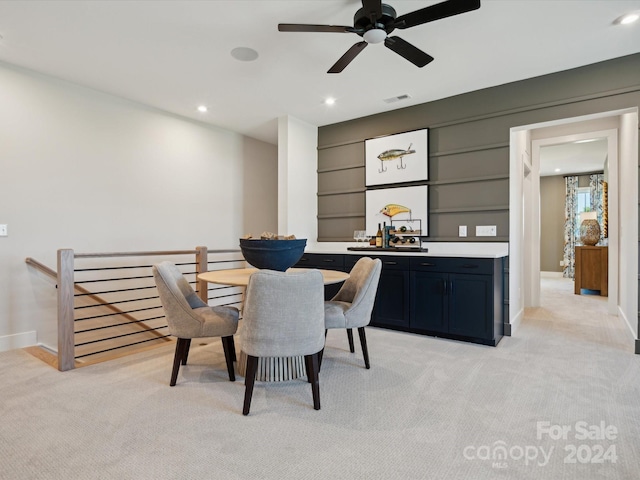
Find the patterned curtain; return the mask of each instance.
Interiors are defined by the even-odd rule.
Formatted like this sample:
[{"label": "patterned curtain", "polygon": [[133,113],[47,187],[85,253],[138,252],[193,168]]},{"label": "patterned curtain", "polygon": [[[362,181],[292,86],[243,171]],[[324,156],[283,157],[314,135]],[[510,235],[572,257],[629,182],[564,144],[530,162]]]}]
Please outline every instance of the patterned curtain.
[{"label": "patterned curtain", "polygon": [[564,263],[563,272],[563,277],[570,278],[574,278],[575,252],[576,237],[575,236],[576,212],[578,181],[578,176],[567,176],[565,179],[565,213],[564,236],[564,252],[563,259]]},{"label": "patterned curtain", "polygon": [[605,237],[605,229],[603,225],[603,190],[604,174],[593,174],[589,176],[590,197],[591,205],[591,211],[597,212],[597,220],[600,226],[601,233],[600,234],[600,243],[601,245]]}]

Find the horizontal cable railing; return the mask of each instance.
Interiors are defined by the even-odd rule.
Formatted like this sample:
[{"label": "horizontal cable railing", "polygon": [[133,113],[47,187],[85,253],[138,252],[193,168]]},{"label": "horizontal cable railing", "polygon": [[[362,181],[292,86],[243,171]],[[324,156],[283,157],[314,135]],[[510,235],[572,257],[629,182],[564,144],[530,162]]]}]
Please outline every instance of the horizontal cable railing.
[{"label": "horizontal cable railing", "polygon": [[169,260],[176,264],[202,300],[211,305],[228,305],[241,306],[243,289],[239,287],[217,285],[212,287],[207,283],[197,279],[197,275],[206,271],[242,267],[246,265],[240,250],[208,250],[205,246],[190,250],[102,253],[77,253],[69,249],[58,250],[58,272],[28,257],[27,264],[56,279],[58,294],[58,370],[74,369],[77,363],[102,356],[110,352],[134,350],[133,346],[161,344],[169,340],[168,327],[155,285],[151,269],[153,265],[164,260]]}]

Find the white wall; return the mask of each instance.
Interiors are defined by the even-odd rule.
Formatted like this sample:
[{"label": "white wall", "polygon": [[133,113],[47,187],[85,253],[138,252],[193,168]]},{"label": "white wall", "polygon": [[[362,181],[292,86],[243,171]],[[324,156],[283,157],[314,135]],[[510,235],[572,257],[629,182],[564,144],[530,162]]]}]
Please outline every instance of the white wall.
[{"label": "white wall", "polygon": [[638,338],[638,301],[637,294],[638,284],[637,280],[638,270],[638,140],[638,110],[632,113],[627,113],[620,116],[619,169],[619,251],[625,256],[621,259],[619,273],[619,313],[625,320],[636,338]]},{"label": "white wall", "polygon": [[290,116],[285,116],[278,119],[278,233],[282,235],[292,234],[299,238],[307,238],[309,243],[317,241],[317,127]]},{"label": "white wall", "polygon": [[0,237],[0,351],[35,343],[38,320],[55,326],[55,287],[24,263],[28,255],[55,269],[57,248],[71,248],[78,252],[186,249],[205,244],[211,249],[238,247],[238,240],[245,232],[276,228],[277,210],[277,147],[238,134],[182,118],[115,97],[0,63],[0,224],[8,224],[9,237]]},{"label": "white wall", "polygon": [[530,171],[530,159],[528,151],[530,143],[530,131],[525,129],[512,128],[510,132],[510,175],[509,194],[510,198],[509,221],[510,225],[509,242],[509,322],[505,327],[505,335],[512,335],[517,329],[524,316],[524,284],[525,260],[523,239],[526,239],[524,231],[525,205],[525,170]]}]

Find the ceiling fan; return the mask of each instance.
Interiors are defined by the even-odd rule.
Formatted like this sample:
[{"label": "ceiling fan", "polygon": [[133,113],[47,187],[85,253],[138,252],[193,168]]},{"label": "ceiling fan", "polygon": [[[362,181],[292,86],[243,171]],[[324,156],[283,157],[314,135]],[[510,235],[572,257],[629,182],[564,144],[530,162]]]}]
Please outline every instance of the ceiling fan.
[{"label": "ceiling fan", "polygon": [[356,33],[364,39],[354,45],[329,69],[327,73],[340,73],[368,44],[384,42],[385,46],[417,66],[422,67],[434,60],[434,58],[398,36],[388,36],[396,29],[404,29],[474,10],[480,8],[480,0],[447,0],[398,17],[393,7],[384,3],[380,0],[362,0],[363,7],[354,14],[354,27],[344,26],[300,24],[278,24],[278,30],[282,32],[317,32],[340,33]]}]

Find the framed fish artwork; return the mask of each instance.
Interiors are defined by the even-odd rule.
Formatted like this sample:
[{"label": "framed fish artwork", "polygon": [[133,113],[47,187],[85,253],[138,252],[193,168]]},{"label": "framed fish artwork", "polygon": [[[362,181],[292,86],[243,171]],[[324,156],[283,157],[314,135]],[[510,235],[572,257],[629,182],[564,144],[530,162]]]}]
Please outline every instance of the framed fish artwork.
[{"label": "framed fish artwork", "polygon": [[366,140],[365,145],[365,154],[366,186],[370,186],[428,180],[428,129],[414,131]]},{"label": "framed fish artwork", "polygon": [[413,230],[420,230],[419,237],[428,236],[428,185],[378,189],[366,191],[366,230],[368,235],[375,236],[379,224],[393,225],[399,228],[403,226]]}]

